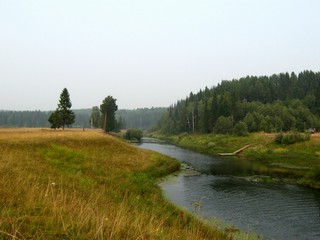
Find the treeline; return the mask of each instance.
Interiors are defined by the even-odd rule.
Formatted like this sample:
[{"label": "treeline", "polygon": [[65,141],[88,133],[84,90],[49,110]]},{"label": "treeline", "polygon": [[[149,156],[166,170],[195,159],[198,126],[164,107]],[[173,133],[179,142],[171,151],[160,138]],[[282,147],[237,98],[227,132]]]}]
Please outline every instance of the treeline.
[{"label": "treeline", "polygon": [[0,127],[49,127],[50,125],[48,121],[49,115],[50,117],[51,112],[33,111],[0,111]]},{"label": "treeline", "polygon": [[[42,111],[38,110],[32,111],[6,111],[2,110],[0,113],[0,127],[8,127],[6,128],[13,127],[50,127],[48,120],[52,112],[53,111]],[[78,110],[73,110],[75,114],[75,123],[71,126],[83,128],[82,127],[86,128],[90,127],[90,123],[89,119],[90,115],[90,109],[82,109]]]},{"label": "treeline", "polygon": [[[117,125],[121,128],[127,128],[125,129],[134,128],[144,130],[148,130],[153,127],[157,125],[162,115],[166,112],[167,108],[140,108],[142,109],[128,110],[118,110],[115,115],[117,120]],[[0,127],[50,127],[48,120],[52,112],[53,111],[42,111],[38,110],[32,111],[0,111]],[[92,109],[77,109],[72,111],[75,113],[75,122],[71,127],[84,128],[90,128],[91,126]],[[98,108],[99,118],[100,120],[100,112]],[[102,123],[99,122],[99,128]]]},{"label": "treeline", "polygon": [[116,113],[116,117],[120,123],[122,121],[126,129],[136,128],[137,129],[145,130],[149,130],[157,125],[162,116],[167,110],[167,108],[160,107],[158,108],[143,108],[132,110],[118,110]]},{"label": "treeline", "polygon": [[158,126],[163,133],[177,134],[182,132],[217,133],[235,133],[240,135],[257,131],[273,132],[294,130],[303,131],[309,128],[320,128],[320,72],[315,73],[311,71],[305,71],[296,75],[294,72],[290,74],[288,73],[275,74],[271,76],[248,76],[239,80],[223,81],[215,87],[209,88],[207,87],[196,94],[191,93],[185,100],[181,100],[170,107],[160,120]]},{"label": "treeline", "polygon": [[[139,109],[129,110],[123,109],[115,112],[115,131],[122,129],[132,129],[149,130],[157,126],[157,124],[164,113],[166,112],[167,108],[141,108]],[[91,116],[92,125],[96,128],[100,128],[103,123],[103,117],[98,107],[94,106],[91,111],[92,111]]]}]

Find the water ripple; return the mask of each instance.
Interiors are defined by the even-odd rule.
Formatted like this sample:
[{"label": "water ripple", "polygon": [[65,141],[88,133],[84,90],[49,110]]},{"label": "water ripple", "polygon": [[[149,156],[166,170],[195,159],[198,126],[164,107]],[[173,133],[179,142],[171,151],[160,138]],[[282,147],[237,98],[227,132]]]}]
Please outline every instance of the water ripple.
[{"label": "water ripple", "polygon": [[290,184],[270,184],[245,180],[242,176],[251,172],[250,170],[242,169],[238,162],[234,164],[228,161],[214,158],[195,153],[169,145],[157,144],[141,146],[143,147],[157,151],[173,157],[192,166],[197,171],[205,173],[198,176],[194,176],[186,177],[179,175],[174,182],[165,182],[161,184],[167,197],[175,203],[185,207],[204,216],[211,217],[213,216],[224,220],[243,230],[255,232],[267,239],[286,239],[295,240],[306,239],[311,240],[316,239],[320,239],[320,191],[309,189]]}]

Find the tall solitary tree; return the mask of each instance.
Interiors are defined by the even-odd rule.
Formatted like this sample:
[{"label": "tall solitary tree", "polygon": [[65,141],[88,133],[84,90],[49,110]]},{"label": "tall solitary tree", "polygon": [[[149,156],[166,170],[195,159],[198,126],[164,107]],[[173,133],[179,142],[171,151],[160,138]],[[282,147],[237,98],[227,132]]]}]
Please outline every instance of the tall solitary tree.
[{"label": "tall solitary tree", "polygon": [[75,122],[75,115],[73,111],[71,110],[72,104],[70,100],[70,96],[68,91],[65,87],[61,92],[57,109],[51,114],[48,120],[51,124],[51,128],[58,128],[62,127],[64,130],[65,126],[69,126]]},{"label": "tall solitary tree", "polygon": [[105,98],[100,106],[100,110],[102,114],[103,122],[103,128],[104,132],[106,132],[114,130],[116,126],[115,112],[118,110],[118,106],[116,104],[116,99],[109,95],[109,96]]}]

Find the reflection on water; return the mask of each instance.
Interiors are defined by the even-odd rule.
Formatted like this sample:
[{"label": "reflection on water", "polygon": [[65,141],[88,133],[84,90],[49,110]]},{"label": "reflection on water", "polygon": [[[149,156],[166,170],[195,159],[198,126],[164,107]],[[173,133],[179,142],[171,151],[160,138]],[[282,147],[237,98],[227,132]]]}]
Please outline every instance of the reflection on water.
[{"label": "reflection on water", "polygon": [[203,174],[196,176],[187,176],[179,175],[174,181],[164,182],[161,185],[167,197],[172,201],[177,204],[187,208],[191,211],[195,210],[194,202],[198,202],[201,198],[201,209],[197,210],[199,214],[208,217],[216,217],[226,221],[235,226],[247,231],[255,232],[267,239],[320,239],[320,192],[316,190],[308,189],[289,184],[276,184],[248,181],[243,177],[257,174],[254,169],[249,163],[242,159],[236,159],[214,158],[196,153],[170,145],[164,144],[152,144],[144,143],[139,147],[157,151],[175,158],[180,161],[190,165]]}]

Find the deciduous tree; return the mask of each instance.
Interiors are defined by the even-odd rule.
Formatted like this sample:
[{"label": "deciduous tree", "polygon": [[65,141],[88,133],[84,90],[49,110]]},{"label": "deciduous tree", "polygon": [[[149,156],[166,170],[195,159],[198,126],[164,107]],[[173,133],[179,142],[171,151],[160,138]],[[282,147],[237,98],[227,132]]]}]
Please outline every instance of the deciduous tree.
[{"label": "deciduous tree", "polygon": [[93,108],[92,106],[92,110],[90,120],[91,127],[97,128],[101,127],[101,116],[100,111],[98,106],[94,106]]}]

